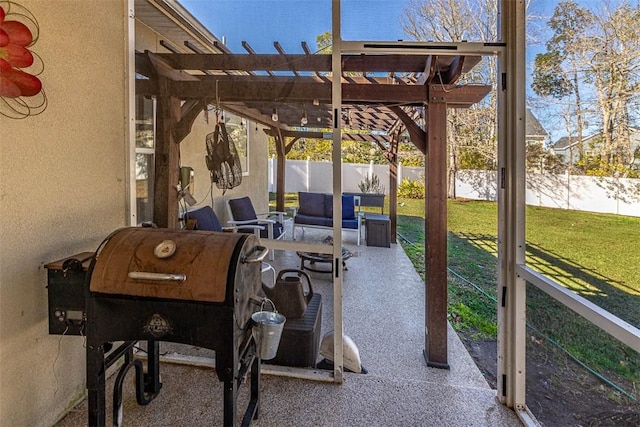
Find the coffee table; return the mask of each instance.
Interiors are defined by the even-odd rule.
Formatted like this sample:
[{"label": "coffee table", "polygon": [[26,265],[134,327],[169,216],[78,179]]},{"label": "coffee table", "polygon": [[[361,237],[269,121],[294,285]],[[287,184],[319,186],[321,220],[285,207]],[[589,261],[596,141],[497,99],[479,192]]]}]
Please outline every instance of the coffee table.
[{"label": "coffee table", "polygon": [[[333,254],[318,253],[298,251],[295,253],[300,257],[301,261],[300,270],[305,270],[321,273],[333,273]],[[354,255],[353,253],[346,248],[343,247],[341,253],[342,263],[344,270],[348,270],[345,262]],[[316,264],[329,264],[329,268],[311,268]],[[309,263],[309,265],[305,265],[305,261]]]}]

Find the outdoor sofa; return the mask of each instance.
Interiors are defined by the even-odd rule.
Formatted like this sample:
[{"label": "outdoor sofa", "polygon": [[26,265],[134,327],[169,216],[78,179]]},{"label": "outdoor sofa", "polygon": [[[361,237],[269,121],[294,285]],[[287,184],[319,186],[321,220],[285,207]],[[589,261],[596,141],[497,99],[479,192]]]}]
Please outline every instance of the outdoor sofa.
[{"label": "outdoor sofa", "polygon": [[[293,241],[296,237],[296,228],[299,227],[304,229],[304,227],[324,229],[333,229],[333,195],[329,194],[308,192],[299,192],[298,195],[299,206],[294,217],[293,224]],[[361,225],[361,219],[359,209],[359,197],[352,195],[342,195],[342,226],[343,230],[351,230],[357,232],[357,245],[360,245]]]}]

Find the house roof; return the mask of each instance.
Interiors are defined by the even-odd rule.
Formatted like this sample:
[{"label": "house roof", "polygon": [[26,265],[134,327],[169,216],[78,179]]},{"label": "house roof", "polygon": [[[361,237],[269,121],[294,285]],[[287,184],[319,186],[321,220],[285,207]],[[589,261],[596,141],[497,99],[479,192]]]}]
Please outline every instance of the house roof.
[{"label": "house roof", "polygon": [[546,131],[539,121],[533,114],[528,107],[526,110],[526,131],[525,131],[527,139],[530,137],[543,139],[549,136],[548,132]]},{"label": "house roof", "polygon": [[564,150],[568,148],[572,145],[576,143],[576,138],[572,137],[565,136],[560,138],[553,144],[553,149],[556,150]]},{"label": "house roof", "polygon": [[[167,52],[218,53],[230,52],[228,48],[178,2],[174,0],[155,0],[151,2],[147,0],[135,0],[134,5],[136,19],[143,23],[165,38],[159,43]],[[183,44],[174,44],[174,40],[181,40]]]},{"label": "house roof", "polygon": [[[578,136],[563,136],[556,141],[553,145],[552,148],[557,151],[561,151],[566,150],[578,144]],[[583,143],[587,142],[598,137],[603,133],[603,129],[601,129],[583,138]],[[633,135],[638,135],[634,138],[640,139],[640,128],[633,127],[629,127],[633,139]]]}]

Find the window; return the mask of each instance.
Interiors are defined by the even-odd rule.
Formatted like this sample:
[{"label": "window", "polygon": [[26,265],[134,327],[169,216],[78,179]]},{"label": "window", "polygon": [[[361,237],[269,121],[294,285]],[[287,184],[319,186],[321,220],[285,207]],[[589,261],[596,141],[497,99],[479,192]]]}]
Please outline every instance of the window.
[{"label": "window", "polygon": [[153,220],[153,204],[155,137],[155,110],[156,104],[154,99],[140,95],[136,95],[135,149],[135,172],[136,184],[135,188],[136,200],[136,214],[137,222],[140,223]]}]

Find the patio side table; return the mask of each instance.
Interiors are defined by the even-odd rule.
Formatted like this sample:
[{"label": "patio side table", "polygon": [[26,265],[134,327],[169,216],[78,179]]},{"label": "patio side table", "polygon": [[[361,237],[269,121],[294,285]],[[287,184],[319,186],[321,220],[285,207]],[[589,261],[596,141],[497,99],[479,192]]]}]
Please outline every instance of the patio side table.
[{"label": "patio side table", "polygon": [[367,213],[365,216],[365,229],[367,246],[384,247],[390,248],[390,218],[386,215],[371,214]]}]

